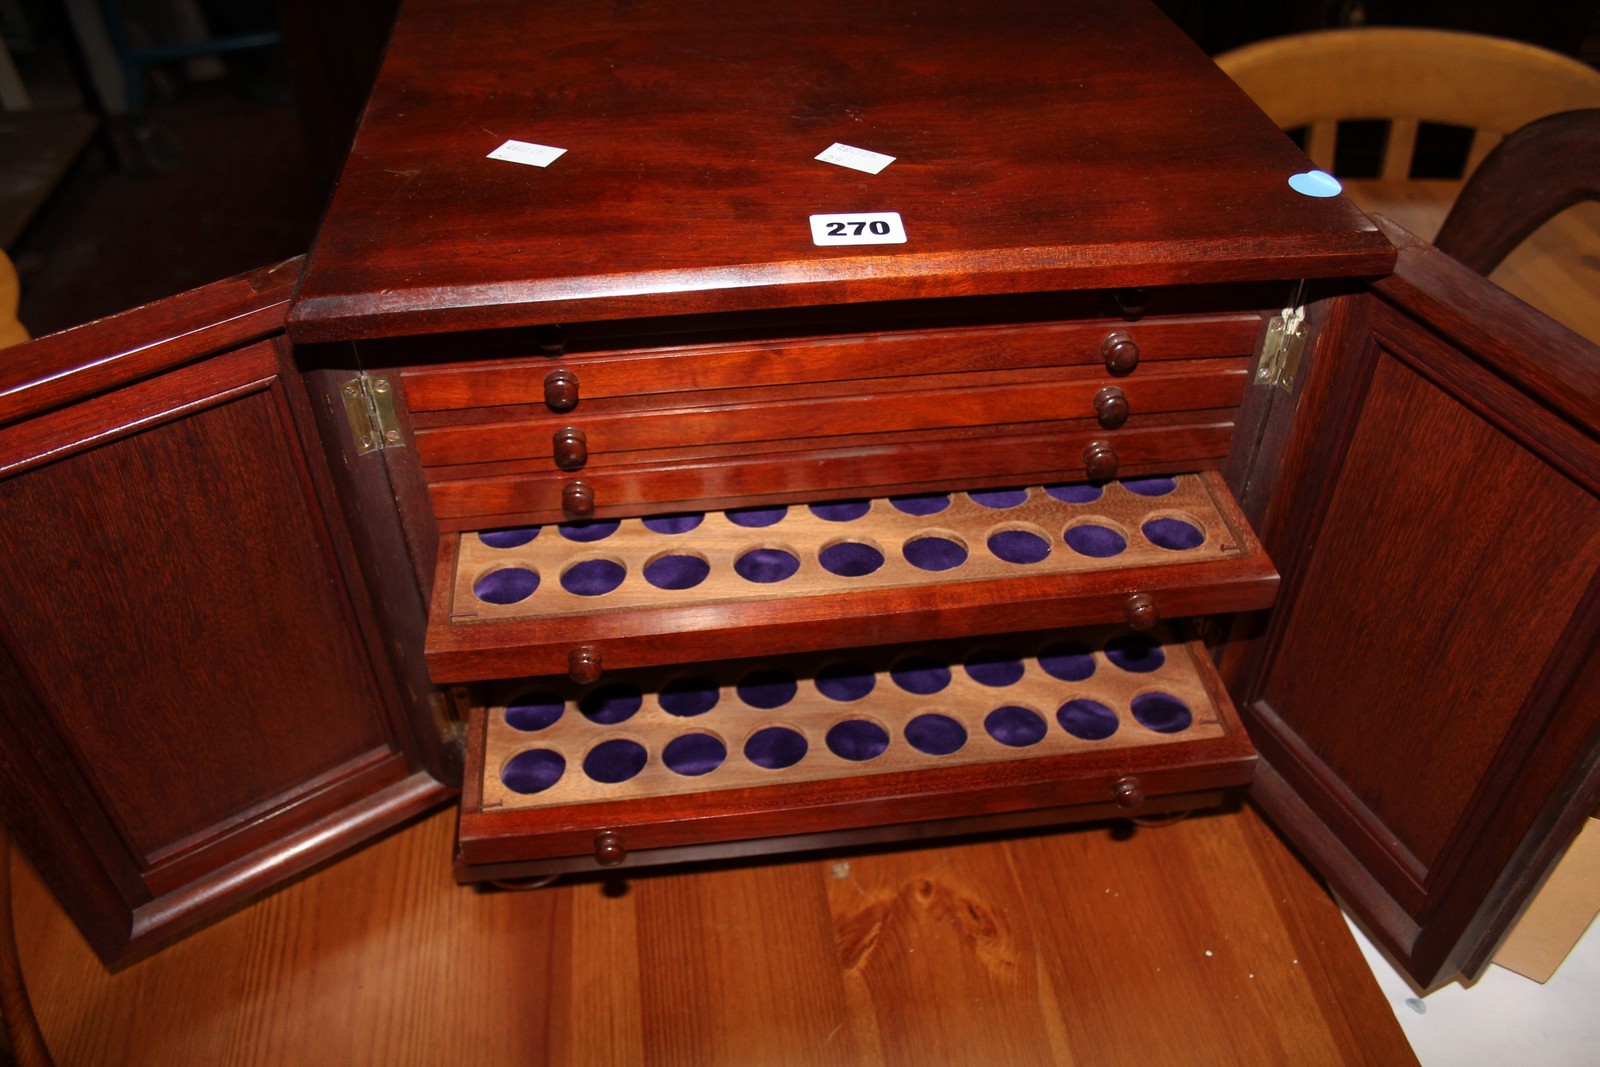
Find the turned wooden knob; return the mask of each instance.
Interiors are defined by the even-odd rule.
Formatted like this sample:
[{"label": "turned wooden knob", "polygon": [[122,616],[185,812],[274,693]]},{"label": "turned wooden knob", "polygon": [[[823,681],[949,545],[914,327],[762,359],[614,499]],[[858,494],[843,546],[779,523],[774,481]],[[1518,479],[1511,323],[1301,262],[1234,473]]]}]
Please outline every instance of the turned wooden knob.
[{"label": "turned wooden knob", "polygon": [[1140,352],[1138,345],[1130,335],[1123,331],[1114,331],[1102,341],[1102,355],[1108,371],[1115,375],[1125,375],[1133,371],[1139,362]]},{"label": "turned wooden knob", "polygon": [[603,867],[614,867],[623,863],[627,855],[621,835],[615,831],[606,830],[597,834],[594,840],[594,851],[596,862]]},{"label": "turned wooden knob", "polygon": [[1099,424],[1106,429],[1117,429],[1125,423],[1129,414],[1129,403],[1123,391],[1115,386],[1106,386],[1098,391],[1094,398],[1093,403]]},{"label": "turned wooden knob", "polygon": [[544,380],[544,392],[546,405],[553,411],[564,412],[575,407],[579,401],[579,382],[576,374],[567,368],[559,368],[548,373]]},{"label": "turned wooden knob", "polygon": [[571,518],[587,518],[593,514],[595,506],[594,492],[592,486],[583,481],[571,481],[564,486],[562,494],[562,504],[564,512]]},{"label": "turned wooden knob", "polygon": [[555,465],[561,470],[574,470],[582,468],[588,459],[586,436],[582,429],[568,425],[557,430],[553,434],[553,452]]},{"label": "turned wooden knob", "polygon": [[1111,790],[1112,796],[1117,806],[1125,810],[1130,810],[1140,807],[1145,801],[1146,795],[1137,777],[1129,776],[1119,779],[1113,783]]},{"label": "turned wooden knob", "polygon": [[1159,611],[1152,597],[1145,593],[1133,593],[1126,599],[1123,609],[1126,620],[1133,629],[1143,631],[1152,629],[1160,620]]},{"label": "turned wooden knob", "polygon": [[566,342],[565,331],[563,326],[555,324],[538,327],[534,330],[533,337],[534,346],[541,355],[550,356],[559,356],[564,354]]},{"label": "turned wooden knob", "polygon": [[568,674],[573,681],[582,685],[590,684],[598,680],[603,672],[600,651],[592,645],[584,645],[570,649],[568,660],[569,665]]},{"label": "turned wooden knob", "polygon": [[1145,288],[1125,288],[1114,291],[1113,300],[1117,307],[1119,312],[1125,319],[1134,320],[1140,318],[1148,308],[1149,302],[1149,291]]},{"label": "turned wooden knob", "polygon": [[1084,450],[1082,456],[1086,472],[1091,480],[1101,481],[1115,477],[1118,467],[1118,458],[1112,443],[1102,440],[1097,440],[1091,442]]}]

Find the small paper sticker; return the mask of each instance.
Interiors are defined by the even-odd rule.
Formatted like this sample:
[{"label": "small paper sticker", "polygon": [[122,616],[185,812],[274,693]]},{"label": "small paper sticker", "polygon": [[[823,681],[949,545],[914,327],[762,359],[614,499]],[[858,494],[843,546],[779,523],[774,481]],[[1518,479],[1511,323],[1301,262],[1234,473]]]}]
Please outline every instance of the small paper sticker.
[{"label": "small paper sticker", "polygon": [[813,243],[819,246],[894,244],[906,242],[908,238],[899,212],[874,212],[867,213],[825,214],[809,216]]},{"label": "small paper sticker", "polygon": [[546,167],[562,155],[566,153],[566,149],[515,140],[508,140],[488,154],[488,158],[539,167]]},{"label": "small paper sticker", "polygon": [[894,161],[896,157],[839,143],[835,143],[814,158],[819,161],[825,162],[871,174],[877,174]]}]

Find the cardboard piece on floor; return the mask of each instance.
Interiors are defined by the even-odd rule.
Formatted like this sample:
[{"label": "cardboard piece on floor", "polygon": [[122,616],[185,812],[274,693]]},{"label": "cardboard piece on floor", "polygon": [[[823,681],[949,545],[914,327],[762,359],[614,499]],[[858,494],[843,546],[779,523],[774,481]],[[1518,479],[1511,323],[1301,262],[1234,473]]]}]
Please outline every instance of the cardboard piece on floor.
[{"label": "cardboard piece on floor", "polygon": [[1590,818],[1498,951],[1493,962],[1541,983],[1549,980],[1600,910],[1600,818]]}]

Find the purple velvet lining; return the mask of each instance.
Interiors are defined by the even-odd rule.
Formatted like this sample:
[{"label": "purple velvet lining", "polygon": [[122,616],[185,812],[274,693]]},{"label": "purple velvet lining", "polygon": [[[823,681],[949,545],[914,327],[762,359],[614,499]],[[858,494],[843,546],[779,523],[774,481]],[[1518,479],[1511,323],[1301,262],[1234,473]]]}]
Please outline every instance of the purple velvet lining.
[{"label": "purple velvet lining", "polygon": [[517,753],[506,764],[501,772],[501,781],[506,787],[514,792],[525,795],[538,793],[556,784],[564,774],[566,763],[564,757],[557,752],[545,749],[535,749]]},{"label": "purple velvet lining", "polygon": [[1106,527],[1094,524],[1081,524],[1067,529],[1064,534],[1064,540],[1071,549],[1081,555],[1093,558],[1108,558],[1119,554],[1127,548],[1126,540],[1117,532]]},{"label": "purple velvet lining", "polygon": [[474,595],[485,602],[502,605],[516,603],[526,598],[536,591],[540,583],[540,577],[535,570],[517,567],[509,567],[493,571],[478,579],[473,586]]},{"label": "purple velvet lining", "polygon": [[1074,682],[1085,680],[1094,674],[1096,667],[1091,650],[1086,646],[1075,644],[1054,644],[1040,651],[1037,657],[1038,665],[1049,675],[1060,680]]},{"label": "purple velvet lining", "polygon": [[691,531],[700,526],[704,518],[703,513],[695,512],[691,513],[679,513],[647,517],[642,520],[644,526],[653,532],[660,534],[679,534]]},{"label": "purple velvet lining", "polygon": [[689,677],[674,679],[661,688],[658,698],[661,708],[669,714],[680,717],[696,716],[711,710],[718,702],[720,697],[719,688],[715,683],[703,678]]},{"label": "purple velvet lining", "polygon": [[773,726],[760,729],[748,739],[744,747],[744,754],[750,762],[767,769],[783,769],[794,765],[804,758],[808,750],[808,743],[803,735],[787,727]]},{"label": "purple velvet lining", "polygon": [[769,584],[780,582],[792,576],[799,569],[799,560],[786,550],[771,548],[757,548],[744,553],[735,560],[734,569],[739,576],[752,583]]},{"label": "purple velvet lining", "polygon": [[507,724],[518,730],[531,732],[544,729],[555,723],[564,712],[565,702],[561,697],[546,691],[537,691],[517,695],[515,699],[507,704],[504,713]]},{"label": "purple velvet lining", "polygon": [[478,536],[480,542],[492,548],[505,549],[519,547],[532,541],[539,535],[540,527],[524,527],[522,528],[510,528],[480,532]]},{"label": "purple velvet lining", "polygon": [[614,784],[626,781],[637,775],[647,763],[648,755],[644,747],[636,742],[625,739],[611,739],[603,742],[591,749],[583,760],[583,772],[594,781],[607,784]]},{"label": "purple velvet lining", "polygon": [[964,746],[968,737],[966,729],[957,720],[941,714],[927,713],[913,718],[905,727],[904,734],[908,743],[914,748],[926,754],[940,756],[952,754]]},{"label": "purple velvet lining", "polygon": [[1009,563],[1025,565],[1040,562],[1050,554],[1051,546],[1046,539],[1025,530],[1004,530],[991,535],[987,542],[989,550],[998,558]]},{"label": "purple velvet lining", "polygon": [[646,581],[654,587],[666,590],[680,590],[692,588],[702,583],[709,574],[709,562],[695,556],[673,554],[659,557],[645,566],[643,572]]},{"label": "purple velvet lining", "polygon": [[920,656],[912,656],[898,662],[890,670],[892,680],[902,689],[913,694],[928,695],[942,691],[950,684],[952,675],[948,666],[931,658]]},{"label": "purple velvet lining", "polygon": [[1186,704],[1177,698],[1165,693],[1156,692],[1143,694],[1134,698],[1131,703],[1131,710],[1136,720],[1152,731],[1164,733],[1180,732],[1190,726],[1193,720],[1192,713]]},{"label": "purple velvet lining", "polygon": [[870,668],[858,663],[836,663],[825,667],[816,674],[815,685],[820,693],[831,700],[846,702],[862,699],[872,692],[876,683],[876,677]]},{"label": "purple velvet lining", "polygon": [[824,548],[819,555],[819,561],[825,570],[840,577],[858,577],[873,573],[882,566],[885,557],[876,549],[860,542],[841,542]]},{"label": "purple velvet lining", "polygon": [[1204,543],[1205,537],[1203,530],[1184,520],[1168,517],[1162,517],[1145,522],[1141,528],[1144,535],[1150,542],[1162,548],[1175,551],[1184,551],[1194,549]]},{"label": "purple velvet lining", "polygon": [[1175,491],[1177,486],[1176,480],[1170,477],[1159,476],[1125,480],[1120,483],[1127,490],[1138,495],[1149,497],[1155,497],[1167,495]]},{"label": "purple velvet lining", "polygon": [[1020,706],[1008,705],[993,710],[985,718],[984,725],[987,733],[1002,744],[1016,748],[1026,747],[1036,744],[1046,736],[1047,726],[1044,719],[1034,711]]},{"label": "purple velvet lining", "polygon": [[666,745],[662,753],[662,762],[673,772],[686,777],[698,777],[717,769],[726,760],[727,750],[723,742],[713,735],[701,733],[690,733],[675,738]]},{"label": "purple velvet lining", "polygon": [[914,516],[923,516],[940,513],[950,506],[949,494],[916,494],[890,497],[889,502],[897,511]]},{"label": "purple velvet lining", "polygon": [[793,700],[799,689],[795,677],[786,671],[775,669],[756,670],[742,679],[735,688],[740,698],[748,706],[764,709],[772,709],[783,706]]},{"label": "purple velvet lining", "polygon": [[967,494],[971,500],[983,507],[991,509],[1006,509],[1018,506],[1027,500],[1028,492],[1026,488],[1005,488],[1000,489],[971,491]]},{"label": "purple velvet lining", "polygon": [[1089,503],[1099,499],[1103,494],[1103,490],[1100,486],[1086,483],[1072,483],[1048,486],[1044,487],[1047,494],[1063,503],[1076,504]]},{"label": "purple velvet lining", "polygon": [[964,563],[967,558],[967,550],[957,542],[938,536],[921,536],[906,542],[903,547],[903,554],[907,561],[919,569],[932,572],[949,570]]},{"label": "purple velvet lining", "polygon": [[969,656],[964,664],[966,672],[977,683],[991,687],[1002,687],[1014,684],[1024,676],[1024,666],[1020,659],[1011,653],[996,649],[982,649]]},{"label": "purple velvet lining", "polygon": [[789,510],[784,506],[761,506],[727,510],[725,514],[728,520],[735,525],[748,528],[756,528],[772,526],[783,520]]},{"label": "purple velvet lining", "polygon": [[829,730],[826,736],[827,748],[840,758],[857,762],[863,762],[876,758],[888,748],[889,734],[880,726],[872,721],[856,719],[838,723]]},{"label": "purple velvet lining", "polygon": [[626,570],[622,565],[611,560],[597,559],[576,563],[562,573],[560,583],[567,592],[581,596],[600,596],[615,590],[625,578]]},{"label": "purple velvet lining", "polygon": [[585,543],[599,541],[611,536],[619,528],[620,520],[586,520],[559,524],[558,529],[562,537],[570,541]]},{"label": "purple velvet lining", "polygon": [[810,505],[810,511],[819,518],[831,522],[847,522],[856,520],[867,514],[871,506],[871,500],[847,500],[821,503]]},{"label": "purple velvet lining", "polygon": [[1060,706],[1057,713],[1058,722],[1072,736],[1085,740],[1094,741],[1103,740],[1115,733],[1119,725],[1116,714],[1108,707],[1096,701],[1081,698],[1069,701]]},{"label": "purple velvet lining", "polygon": [[602,686],[585,694],[578,702],[579,711],[592,722],[604,725],[611,725],[623,722],[632,717],[642,707],[643,695],[640,689],[632,683],[619,682]]},{"label": "purple velvet lining", "polygon": [[1149,673],[1157,670],[1165,664],[1165,652],[1160,644],[1148,636],[1137,634],[1128,634],[1111,639],[1106,645],[1107,659],[1116,666],[1131,673]]}]

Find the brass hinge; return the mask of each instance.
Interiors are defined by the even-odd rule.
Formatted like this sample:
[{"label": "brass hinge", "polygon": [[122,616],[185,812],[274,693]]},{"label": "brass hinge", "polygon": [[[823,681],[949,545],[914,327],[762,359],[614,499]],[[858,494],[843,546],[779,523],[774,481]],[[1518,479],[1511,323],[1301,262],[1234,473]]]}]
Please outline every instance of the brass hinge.
[{"label": "brass hinge", "polygon": [[363,455],[386,448],[403,446],[405,441],[396,412],[392,384],[387,376],[362,373],[340,385],[341,394],[358,455]]},{"label": "brass hinge", "polygon": [[465,686],[454,686],[443,692],[435,692],[431,699],[435,722],[441,741],[447,743],[460,739],[466,733],[466,719],[470,709],[470,694]]},{"label": "brass hinge", "polygon": [[1275,386],[1288,392],[1293,390],[1308,337],[1303,300],[1305,283],[1302,279],[1289,305],[1269,321],[1254,381],[1256,385]]}]

